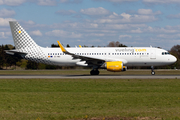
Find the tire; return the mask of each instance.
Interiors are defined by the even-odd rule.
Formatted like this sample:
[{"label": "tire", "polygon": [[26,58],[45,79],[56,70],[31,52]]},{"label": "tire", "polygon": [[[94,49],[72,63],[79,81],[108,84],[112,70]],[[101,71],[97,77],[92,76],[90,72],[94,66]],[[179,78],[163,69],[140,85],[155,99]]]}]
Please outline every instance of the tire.
[{"label": "tire", "polygon": [[155,72],[153,71],[150,73],[153,75],[155,75]]},{"label": "tire", "polygon": [[90,73],[90,75],[99,75],[99,71],[97,70],[91,70]]}]

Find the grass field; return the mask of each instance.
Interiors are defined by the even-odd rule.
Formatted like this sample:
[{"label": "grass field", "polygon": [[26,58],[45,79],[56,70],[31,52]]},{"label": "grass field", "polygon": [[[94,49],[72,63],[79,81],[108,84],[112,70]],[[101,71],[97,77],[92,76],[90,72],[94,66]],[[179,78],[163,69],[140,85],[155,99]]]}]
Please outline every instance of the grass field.
[{"label": "grass field", "polygon": [[[0,70],[0,75],[89,75],[91,70],[89,69],[73,69],[69,70]],[[149,69],[150,70],[145,69],[147,70],[140,69],[142,70],[128,70],[124,72],[110,72],[106,70],[100,70],[100,75],[151,75],[151,70]],[[158,75],[180,75],[180,70],[163,70],[159,69],[161,70],[155,70],[157,76]]]},{"label": "grass field", "polygon": [[108,118],[117,119],[174,119],[180,119],[180,79],[149,79],[145,80],[111,79],[95,79],[97,80],[89,79],[65,79],[67,80],[59,79],[0,79],[0,120],[52,120],[75,119],[84,119],[99,118],[99,120],[104,120]]}]

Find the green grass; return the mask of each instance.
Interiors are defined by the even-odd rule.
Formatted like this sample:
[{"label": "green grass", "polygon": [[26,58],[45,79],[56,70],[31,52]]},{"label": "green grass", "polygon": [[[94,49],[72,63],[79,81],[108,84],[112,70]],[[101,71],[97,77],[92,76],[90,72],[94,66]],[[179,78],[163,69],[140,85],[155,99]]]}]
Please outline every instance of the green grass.
[{"label": "green grass", "polygon": [[[71,70],[0,70],[0,75],[89,75],[91,70],[89,69],[73,69],[75,70],[69,69]],[[100,70],[100,75],[151,75],[151,71],[150,69],[148,70],[128,70],[124,72],[110,72],[106,70]],[[180,70],[155,70],[157,76],[158,75],[180,75]]]},{"label": "green grass", "polygon": [[135,119],[139,117],[157,118],[164,119],[180,119],[180,79],[150,79],[146,80],[110,79],[98,79],[94,80],[90,79],[65,79],[67,80],[57,79],[0,79],[0,120],[22,120],[20,119],[28,120],[35,120],[39,118],[41,120],[50,120],[73,119],[81,119],[86,117],[91,118],[118,117],[122,117]]}]

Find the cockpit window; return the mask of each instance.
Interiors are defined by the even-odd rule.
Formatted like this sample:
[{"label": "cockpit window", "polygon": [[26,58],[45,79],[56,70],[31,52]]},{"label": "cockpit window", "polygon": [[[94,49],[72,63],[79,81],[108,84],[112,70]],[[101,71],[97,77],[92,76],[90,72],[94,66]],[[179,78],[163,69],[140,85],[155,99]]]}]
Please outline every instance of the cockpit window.
[{"label": "cockpit window", "polygon": [[162,55],[169,55],[171,53],[167,52],[162,52]]}]

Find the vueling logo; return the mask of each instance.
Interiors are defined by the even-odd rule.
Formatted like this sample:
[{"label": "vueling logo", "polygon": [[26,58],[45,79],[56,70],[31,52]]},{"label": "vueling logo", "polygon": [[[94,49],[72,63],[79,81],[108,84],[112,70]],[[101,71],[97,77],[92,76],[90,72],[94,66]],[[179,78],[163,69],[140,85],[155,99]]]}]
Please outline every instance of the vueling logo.
[{"label": "vueling logo", "polygon": [[146,52],[146,49],[135,49],[136,52]]}]

